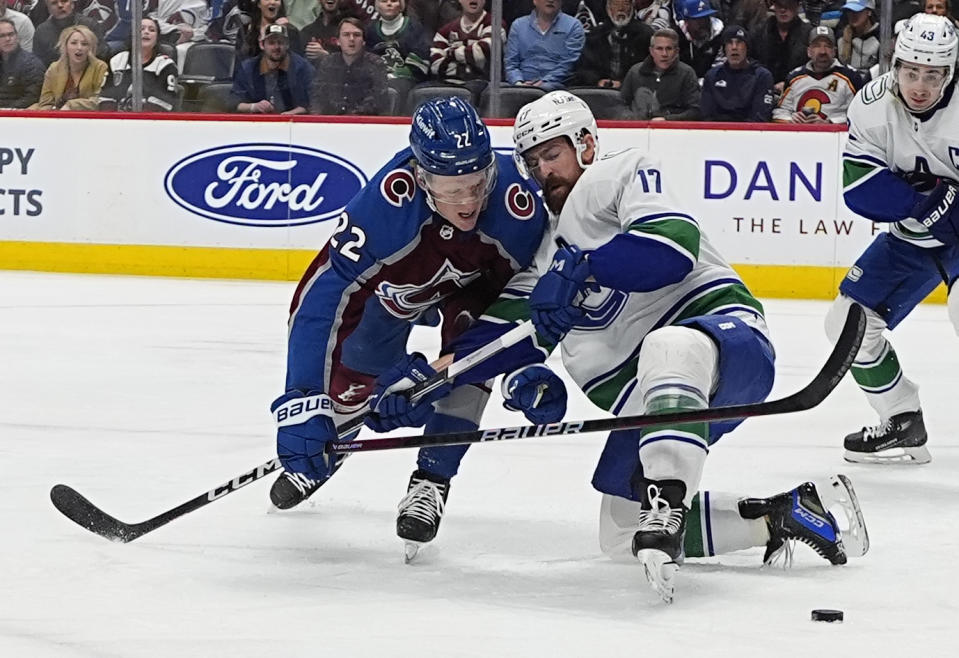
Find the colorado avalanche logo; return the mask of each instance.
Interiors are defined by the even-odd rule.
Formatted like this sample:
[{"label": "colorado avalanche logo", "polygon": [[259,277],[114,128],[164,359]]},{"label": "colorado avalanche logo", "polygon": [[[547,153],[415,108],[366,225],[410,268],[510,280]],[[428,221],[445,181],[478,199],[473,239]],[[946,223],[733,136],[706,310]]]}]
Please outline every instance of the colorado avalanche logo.
[{"label": "colorado avalanche logo", "polygon": [[416,317],[423,311],[450,294],[456,288],[465,287],[480,276],[480,272],[463,272],[454,267],[447,259],[428,282],[421,285],[409,284],[399,285],[384,281],[377,286],[376,293],[384,307],[391,314],[400,319],[408,320]]},{"label": "colorado avalanche logo", "polygon": [[796,108],[800,111],[807,107],[812,108],[819,117],[825,119],[826,117],[823,111],[823,106],[831,103],[830,97],[822,89],[811,89],[801,96]]},{"label": "colorado avalanche logo", "polygon": [[399,208],[406,202],[412,201],[415,194],[416,185],[412,173],[404,169],[396,169],[386,174],[381,181],[380,188],[381,193],[388,203]]},{"label": "colorado avalanche logo", "polygon": [[536,209],[535,202],[532,194],[517,183],[514,183],[507,188],[505,199],[506,208],[511,215],[518,220],[525,221],[530,219],[534,216]]}]

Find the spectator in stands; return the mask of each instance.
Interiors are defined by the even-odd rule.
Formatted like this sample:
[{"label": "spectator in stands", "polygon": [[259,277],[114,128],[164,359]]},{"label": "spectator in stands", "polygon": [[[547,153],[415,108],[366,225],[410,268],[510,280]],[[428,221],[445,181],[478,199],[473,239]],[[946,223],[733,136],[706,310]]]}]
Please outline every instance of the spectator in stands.
[{"label": "spectator in stands", "polygon": [[[38,26],[48,18],[49,12],[45,0],[6,0],[6,5],[8,9],[15,11],[26,16],[29,20],[32,27]],[[0,6],[4,3],[0,0]],[[23,44],[21,40],[21,48],[23,48]],[[1,18],[3,13],[0,13]]]},{"label": "spectator in stands", "polygon": [[263,27],[259,46],[260,54],[243,62],[235,74],[231,94],[231,104],[236,112],[256,114],[304,114],[310,106],[309,91],[312,80],[313,68],[305,58],[290,49],[290,26],[279,23],[269,23]]},{"label": "spectator in stands", "polygon": [[723,23],[717,16],[717,11],[705,0],[676,0],[678,12],[680,16],[678,25],[680,61],[690,64],[700,80],[717,62],[717,58],[721,59],[723,47],[722,39]]},{"label": "spectator in stands", "polygon": [[315,20],[301,30],[301,39],[304,45],[306,58],[315,64],[321,56],[339,51],[338,38],[339,28],[342,20],[348,17],[355,17],[352,7],[347,0],[318,0],[319,12]]},{"label": "spectator in stands", "polygon": [[265,28],[274,23],[286,26],[288,34],[288,49],[294,53],[303,55],[304,51],[299,32],[296,28],[290,25],[286,15],[284,0],[256,0],[250,11],[250,22],[242,26],[237,33],[236,42],[237,62],[235,68],[239,68],[240,64],[248,58],[258,56],[262,53],[260,36]]},{"label": "spectator in stands", "polygon": [[310,91],[310,113],[328,115],[382,115],[387,113],[389,101],[386,64],[381,58],[365,50],[364,25],[358,18],[347,17],[340,23],[338,37],[340,50],[323,56],[318,60]]},{"label": "spectator in stands", "polygon": [[810,34],[808,50],[809,61],[803,66],[792,71],[787,79],[785,89],[773,113],[773,120],[778,122],[808,124],[845,123],[848,105],[862,85],[861,77],[855,70],[842,64],[836,57],[836,42],[833,30],[825,26],[817,26]]},{"label": "spectator in stands", "polygon": [[729,25],[723,30],[722,37],[724,48],[725,62],[711,69],[705,76],[702,89],[701,105],[702,119],[707,121],[738,122],[768,122],[771,118],[773,103],[772,89],[773,83],[771,72],[757,62],[748,58],[748,40],[746,28],[736,25]]},{"label": "spectator in stands", "polygon": [[538,87],[546,91],[562,88],[570,78],[584,46],[585,36],[583,27],[574,17],[560,11],[560,0],[534,0],[534,10],[529,15],[516,19],[511,26],[508,37],[505,57],[506,79],[509,84]]},{"label": "spectator in stands", "polygon": [[846,20],[846,24],[841,33],[838,41],[838,59],[844,64],[858,71],[861,76],[868,76],[870,69],[879,62],[881,49],[880,42],[879,25],[875,12],[875,0],[851,0],[841,7]]},{"label": "spectator in stands", "polygon": [[429,69],[430,46],[432,42],[433,34],[428,35],[422,25],[415,19],[405,15],[405,0],[376,0],[376,8],[379,14],[379,18],[371,22],[367,28],[365,37],[368,50],[384,59],[387,67],[389,84],[399,93],[401,107],[405,105],[405,99],[410,89],[417,83],[426,79]]},{"label": "spectator in stands", "polygon": [[777,90],[781,90],[788,74],[794,69],[803,65],[807,59],[806,51],[812,26],[802,21],[798,15],[799,5],[797,0],[773,0],[774,15],[769,17],[761,30],[750,38],[750,43],[754,51],[755,58],[772,73]]},{"label": "spectator in stands", "polygon": [[924,13],[933,14],[947,17],[959,28],[959,21],[952,12],[950,0],[925,0],[923,9]]},{"label": "spectator in stands", "polygon": [[43,65],[35,55],[20,48],[16,25],[10,17],[0,18],[0,109],[24,109],[37,102],[39,97],[43,80]]},{"label": "spectator in stands", "polygon": [[19,46],[21,50],[32,53],[35,28],[29,17],[22,13],[13,9],[8,6],[9,0],[0,0],[0,18],[5,18],[10,20],[15,26],[18,34]]},{"label": "spectator in stands", "polygon": [[[433,78],[447,84],[467,87],[472,93],[474,99],[478,99],[488,84],[490,77],[490,54],[493,34],[491,16],[484,8],[482,0],[459,0],[462,12],[460,17],[441,27],[434,37],[431,53],[430,69]],[[502,42],[506,41],[506,27],[501,26],[500,31]]]},{"label": "spectator in stands", "polygon": [[765,24],[769,14],[769,6],[766,0],[720,0],[719,5],[720,16],[725,24],[742,26],[749,35],[759,34]]},{"label": "spectator in stands", "polygon": [[43,110],[98,110],[100,96],[108,71],[108,65],[95,56],[98,43],[96,35],[84,25],[77,25],[62,31],[57,47],[61,54],[59,59],[48,68],[45,74],[39,101],[28,109]]},{"label": "spectator in stands", "polygon": [[576,85],[619,89],[626,74],[634,65],[643,61],[648,55],[653,29],[635,16],[631,0],[605,0],[605,17],[593,30],[586,35],[585,44],[571,84]]},{"label": "spectator in stands", "polygon": [[[503,18],[507,25],[511,25],[517,18],[528,16],[534,9],[534,0],[505,0],[502,2]],[[581,0],[561,0],[561,11],[571,16],[577,17],[579,11]],[[601,4],[603,0],[587,0],[590,6],[594,8],[594,13],[601,13],[602,9]],[[492,0],[486,0],[486,7],[487,11],[491,11]]]},{"label": "spectator in stands", "polygon": [[429,36],[434,35],[442,27],[458,19],[461,14],[459,0],[408,0],[407,14],[418,21],[424,28]]},{"label": "spectator in stands", "polygon": [[288,25],[296,29],[301,31],[315,20],[319,11],[319,4],[318,0],[284,0]]},{"label": "spectator in stands", "polygon": [[[160,29],[157,20],[146,16],[141,22],[141,37],[139,45],[141,50],[142,68],[143,110],[152,112],[173,111],[177,102],[177,83],[178,71],[174,61],[160,52],[158,44]],[[133,111],[132,64],[131,50],[124,50],[111,57],[109,64],[110,70],[99,99],[99,109],[105,111]]]},{"label": "spectator in stands", "polygon": [[633,66],[627,74],[620,89],[621,97],[629,109],[632,118],[657,121],[662,120],[699,120],[701,90],[695,73],[689,65],[679,61],[678,44],[679,37],[675,31],[667,28],[656,31],[653,36],[648,56],[643,62]]},{"label": "spectator in stands", "polygon": [[672,28],[673,24],[673,18],[671,8],[671,0],[634,0],[634,5],[637,18],[647,24],[654,30]]},{"label": "spectator in stands", "polygon": [[61,32],[68,27],[80,24],[90,28],[98,38],[99,45],[97,54],[104,60],[108,57],[108,51],[103,40],[103,34],[99,25],[92,20],[82,16],[76,11],[74,0],[46,0],[49,12],[49,18],[36,28],[34,39],[34,53],[42,62],[45,68],[59,58],[56,48]]}]

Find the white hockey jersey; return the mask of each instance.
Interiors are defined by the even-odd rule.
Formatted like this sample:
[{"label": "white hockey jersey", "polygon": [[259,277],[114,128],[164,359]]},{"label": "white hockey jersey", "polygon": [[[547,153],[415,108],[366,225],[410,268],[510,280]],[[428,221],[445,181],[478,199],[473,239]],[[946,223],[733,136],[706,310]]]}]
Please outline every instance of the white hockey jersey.
[{"label": "white hockey jersey", "polygon": [[807,64],[792,71],[787,78],[785,88],[772,116],[774,122],[789,122],[792,114],[808,108],[820,117],[833,123],[842,123],[846,121],[847,109],[862,84],[861,78],[857,72],[835,60],[832,67],[824,73],[817,73]]},{"label": "white hockey jersey", "polygon": [[891,222],[890,231],[898,237],[924,247],[942,246],[909,213],[922,195],[929,192],[940,177],[959,182],[959,101],[955,92],[955,83],[948,88],[943,102],[934,110],[918,116],[909,112],[893,88],[893,72],[869,82],[849,107],[849,137],[843,156],[843,184],[846,203],[854,212],[874,221]]},{"label": "white hockey jersey", "polygon": [[[694,217],[675,209],[682,207],[680,189],[664,177],[658,163],[637,148],[608,155],[587,168],[572,190],[560,215],[551,217],[550,226],[531,267],[514,276],[503,293],[516,299],[527,297],[541,274],[548,270],[560,239],[586,250],[594,250],[623,232],[668,245],[692,261],[692,271],[681,281],[649,292],[631,293],[605,288],[590,294],[581,305],[588,316],[561,341],[563,361],[568,372],[594,403],[608,410],[614,406],[627,384],[635,379],[635,361],[641,342],[650,331],[695,316],[720,313],[734,315],[768,335],[761,305],[746,288],[740,278],[711,245]],[[506,312],[497,318],[496,309],[509,310],[509,303],[496,303],[484,318],[492,321],[517,320]]]}]

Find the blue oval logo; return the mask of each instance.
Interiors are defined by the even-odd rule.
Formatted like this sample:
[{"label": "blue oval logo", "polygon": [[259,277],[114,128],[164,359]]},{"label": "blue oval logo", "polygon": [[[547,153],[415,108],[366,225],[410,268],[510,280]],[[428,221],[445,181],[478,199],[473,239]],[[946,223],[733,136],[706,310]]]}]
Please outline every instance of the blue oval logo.
[{"label": "blue oval logo", "polygon": [[345,159],[317,149],[279,144],[240,144],[204,150],[184,158],[172,166],[165,175],[164,185],[167,195],[177,204],[190,212],[215,221],[248,226],[279,227],[302,225],[324,221],[338,216],[353,197],[368,181],[360,169]]}]

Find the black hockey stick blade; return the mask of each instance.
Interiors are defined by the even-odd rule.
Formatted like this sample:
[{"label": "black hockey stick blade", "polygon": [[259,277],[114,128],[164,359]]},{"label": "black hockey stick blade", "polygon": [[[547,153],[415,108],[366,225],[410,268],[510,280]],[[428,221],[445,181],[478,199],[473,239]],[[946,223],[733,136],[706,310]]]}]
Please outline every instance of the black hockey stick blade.
[{"label": "black hockey stick blade", "polygon": [[798,392],[781,399],[765,402],[669,413],[640,415],[580,421],[570,421],[541,425],[528,425],[453,433],[397,437],[373,438],[366,440],[343,441],[327,444],[330,452],[342,454],[403,448],[418,448],[430,446],[461,445],[485,442],[633,429],[656,425],[727,420],[791,413],[810,409],[821,403],[839,383],[851,366],[860,346],[866,326],[866,317],[861,305],[852,304],[839,337],[825,364],[811,382]]},{"label": "black hockey stick blade", "polygon": [[145,533],[138,526],[124,523],[104,512],[75,490],[67,485],[57,484],[50,490],[50,497],[53,504],[62,514],[82,527],[109,540],[120,543],[126,543],[135,539]]}]

